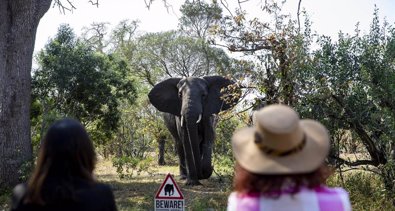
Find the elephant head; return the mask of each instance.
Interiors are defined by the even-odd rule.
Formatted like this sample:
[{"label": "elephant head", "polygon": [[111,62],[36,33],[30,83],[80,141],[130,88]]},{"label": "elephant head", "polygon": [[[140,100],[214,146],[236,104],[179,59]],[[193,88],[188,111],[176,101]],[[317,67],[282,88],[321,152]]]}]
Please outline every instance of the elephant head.
[{"label": "elephant head", "polygon": [[220,90],[235,82],[220,76],[207,76],[205,77],[171,78],[163,81],[154,86],[148,96],[151,103],[160,111],[175,115],[177,126],[178,137],[182,145],[181,153],[179,149],[180,166],[185,158],[187,170],[186,175],[189,182],[198,183],[198,179],[203,179],[211,176],[213,169],[211,164],[212,148],[215,135],[213,115],[218,113],[222,110],[227,110],[239,99],[227,100],[223,99],[224,93]]},{"label": "elephant head", "polygon": [[220,111],[229,109],[235,100],[228,102],[221,98],[223,95],[220,90],[235,82],[220,76],[207,76],[202,78],[194,77],[182,78],[170,78],[159,83],[152,89],[148,96],[151,103],[160,111],[173,114],[173,115],[180,116],[190,115],[198,113],[198,115],[208,116],[219,113]]}]

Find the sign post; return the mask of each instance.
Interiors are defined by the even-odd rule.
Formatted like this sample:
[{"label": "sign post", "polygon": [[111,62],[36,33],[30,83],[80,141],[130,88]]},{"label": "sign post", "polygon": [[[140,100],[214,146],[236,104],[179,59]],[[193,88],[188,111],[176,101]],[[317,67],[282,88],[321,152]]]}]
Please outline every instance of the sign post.
[{"label": "sign post", "polygon": [[173,178],[170,174],[168,174],[156,194],[154,208],[155,206],[155,211],[184,211],[185,204],[184,197]]}]

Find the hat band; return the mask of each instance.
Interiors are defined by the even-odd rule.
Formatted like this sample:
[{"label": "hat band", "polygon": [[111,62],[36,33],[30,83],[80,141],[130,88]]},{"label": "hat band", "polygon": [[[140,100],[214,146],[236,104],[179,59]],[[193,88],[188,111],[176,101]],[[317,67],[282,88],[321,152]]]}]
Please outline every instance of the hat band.
[{"label": "hat band", "polygon": [[269,155],[274,156],[281,157],[286,156],[297,153],[303,149],[306,143],[306,137],[304,133],[303,137],[302,142],[293,148],[289,149],[290,150],[283,151],[271,148],[262,144],[262,139],[260,135],[256,131],[255,134],[255,142],[259,148],[261,150],[265,153]]}]

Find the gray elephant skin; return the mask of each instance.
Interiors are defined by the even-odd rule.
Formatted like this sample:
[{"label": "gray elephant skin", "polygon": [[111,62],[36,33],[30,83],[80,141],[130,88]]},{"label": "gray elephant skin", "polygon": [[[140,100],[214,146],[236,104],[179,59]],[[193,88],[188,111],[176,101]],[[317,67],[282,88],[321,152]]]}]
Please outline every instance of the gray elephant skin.
[{"label": "gray elephant skin", "polygon": [[215,137],[215,128],[216,116],[220,111],[229,109],[239,100],[233,97],[231,102],[222,98],[225,93],[221,92],[221,89],[235,83],[234,82],[221,76],[204,76],[206,77],[170,78],[165,80],[155,85],[148,95],[150,102],[160,111],[164,112],[164,118],[166,126],[172,135],[175,141],[180,164],[180,173],[181,179],[186,179],[186,185],[200,185],[199,179],[208,179],[213,173],[212,158],[213,145]]}]

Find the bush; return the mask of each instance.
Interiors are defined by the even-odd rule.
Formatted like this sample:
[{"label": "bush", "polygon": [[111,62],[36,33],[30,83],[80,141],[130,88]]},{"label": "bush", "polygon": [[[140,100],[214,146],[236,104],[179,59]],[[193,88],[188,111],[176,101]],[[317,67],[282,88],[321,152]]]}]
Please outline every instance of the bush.
[{"label": "bush", "polygon": [[328,186],[336,186],[345,188],[349,192],[353,210],[360,211],[381,211],[385,210],[386,211],[395,210],[395,207],[393,206],[391,201],[387,200],[385,188],[380,176],[374,173],[361,170],[355,170],[353,171],[345,172],[341,174],[338,172],[328,179]]},{"label": "bush", "polygon": [[155,161],[152,157],[143,158],[139,158],[127,156],[124,156],[120,157],[114,157],[112,161],[113,163],[114,168],[115,166],[119,177],[122,179],[129,179],[133,177],[135,175],[139,175],[144,172],[150,174],[148,175],[152,175],[156,171],[152,168],[151,164]]}]

